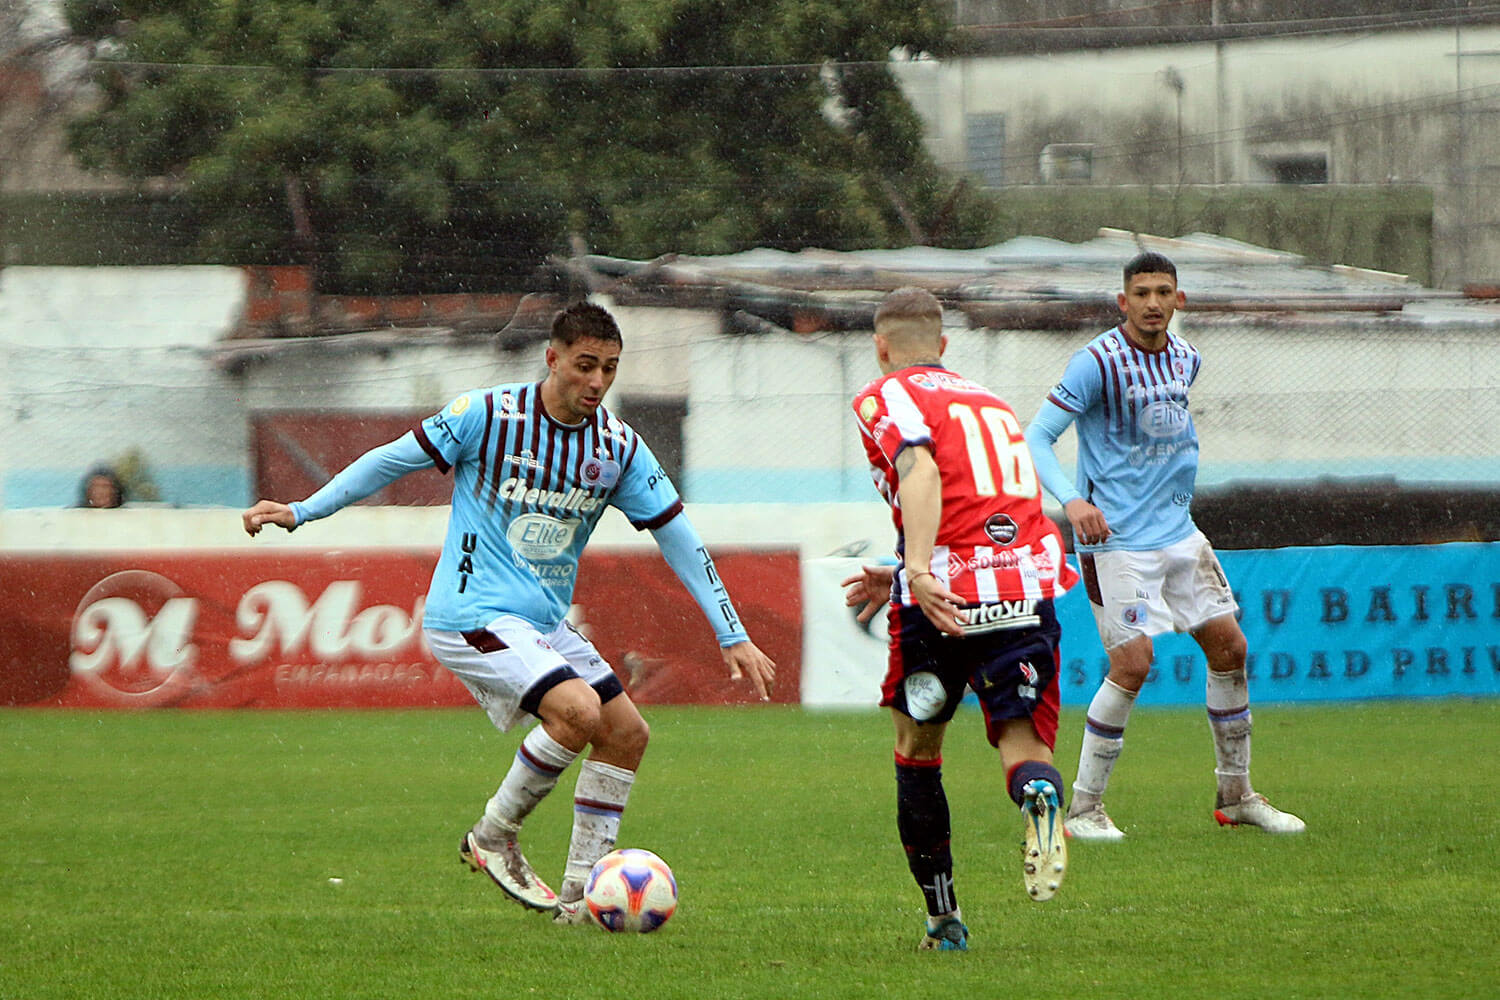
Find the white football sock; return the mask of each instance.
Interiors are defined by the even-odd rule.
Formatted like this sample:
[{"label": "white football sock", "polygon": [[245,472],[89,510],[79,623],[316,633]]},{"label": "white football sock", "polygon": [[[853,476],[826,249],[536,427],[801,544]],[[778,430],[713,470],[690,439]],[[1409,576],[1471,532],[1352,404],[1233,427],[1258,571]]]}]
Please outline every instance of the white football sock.
[{"label": "white football sock", "polygon": [[1088,710],[1078,769],[1073,788],[1074,792],[1068,815],[1076,815],[1089,809],[1100,802],[1107,787],[1113,768],[1123,748],[1123,735],[1136,695],[1106,678],[1091,701]]},{"label": "white football sock", "polygon": [[518,749],[511,767],[495,794],[488,802],[477,834],[483,841],[513,833],[535,807],[556,785],[561,775],[578,755],[551,738],[540,724],[526,735]]},{"label": "white football sock", "polygon": [[1252,718],[1249,703],[1246,671],[1242,669],[1230,672],[1207,671],[1206,704],[1215,750],[1219,805],[1236,803],[1252,792],[1249,775],[1251,744]]},{"label": "white football sock", "polygon": [[576,784],[573,829],[563,881],[559,891],[559,898],[570,902],[582,897],[584,883],[595,862],[614,849],[623,812],[627,802],[636,772],[589,759],[581,764]]}]

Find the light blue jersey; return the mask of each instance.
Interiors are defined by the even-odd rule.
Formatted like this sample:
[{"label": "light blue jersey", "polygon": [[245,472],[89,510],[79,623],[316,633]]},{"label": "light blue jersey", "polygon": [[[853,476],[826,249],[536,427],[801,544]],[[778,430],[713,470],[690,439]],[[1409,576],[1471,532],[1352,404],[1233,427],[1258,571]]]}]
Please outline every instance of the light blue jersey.
[{"label": "light blue jersey", "polygon": [[421,424],[416,437],[439,470],[455,475],[452,510],[443,551],[434,574],[425,614],[426,626],[462,631],[481,627],[502,612],[518,615],[547,632],[563,620],[570,605],[580,557],[588,538],[608,505],[618,507],[637,528],[659,527],[682,510],[678,494],[653,454],[632,428],[601,406],[590,420],[570,427],[553,419],[541,405],[539,384],[517,382],[463,395]]},{"label": "light blue jersey", "polygon": [[678,493],[651,450],[630,426],[601,406],[583,423],[567,426],[550,417],[541,402],[541,383],[512,383],[464,394],[400,439],[367,452],[307,500],[290,504],[299,524],[324,517],[416,469],[431,467],[454,475],[452,508],[443,550],[433,576],[424,616],[425,627],[462,632],[481,628],[503,613],[522,617],[545,634],[562,623],[570,606],[581,552],[607,506],[619,508],[638,530],[651,530],[666,560],[710,620],[722,647],[748,639],[710,557],[685,514]]},{"label": "light blue jersey", "polygon": [[[1190,512],[1198,466],[1199,446],[1188,404],[1188,391],[1201,369],[1201,356],[1193,346],[1169,332],[1165,346],[1157,351],[1145,351],[1130,342],[1119,326],[1096,337],[1074,355],[1026,434],[1044,485],[1063,505],[1079,496],[1101,509],[1112,531],[1108,541],[1097,545],[1076,544],[1079,551],[1163,549],[1195,531]],[[1075,423],[1078,440],[1076,478],[1070,484],[1056,461],[1053,445],[1070,422]]]}]

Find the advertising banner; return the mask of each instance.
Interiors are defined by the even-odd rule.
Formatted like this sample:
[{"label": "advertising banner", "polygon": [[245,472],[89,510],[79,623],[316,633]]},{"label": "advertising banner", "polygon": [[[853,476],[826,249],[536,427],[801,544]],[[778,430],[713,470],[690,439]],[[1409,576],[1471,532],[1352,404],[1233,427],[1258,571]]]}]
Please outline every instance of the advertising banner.
[{"label": "advertising banner", "polygon": [[[1427,546],[1313,547],[1219,552],[1221,563],[1236,593],[1249,650],[1247,667],[1252,700],[1313,701],[1372,698],[1500,695],[1500,543],[1453,543]],[[853,610],[844,608],[839,581],[859,569],[859,559],[820,559],[804,566],[804,595],[809,617],[802,699],[809,705],[875,705],[886,662],[886,633],[883,613],[867,628],[855,623]],[[1060,685],[1063,704],[1086,705],[1108,670],[1089,604],[1080,585],[1056,602],[1063,633]],[[1139,704],[1202,705],[1207,664],[1197,645],[1185,634],[1157,638],[1153,671],[1139,698]]]},{"label": "advertising banner", "polygon": [[[0,703],[93,708],[137,707],[274,708],[452,706],[473,704],[468,691],[433,659],[421,637],[421,615],[436,550],[297,550],[237,553],[213,551],[160,553],[0,554],[0,596],[7,613],[0,621]],[[728,703],[754,700],[747,686],[730,682],[708,622],[655,549],[589,552],[583,559],[570,620],[590,637],[641,703]],[[777,662],[781,683],[775,700],[796,701],[799,684],[802,615],[796,551],[727,550],[714,556],[749,634]]]}]

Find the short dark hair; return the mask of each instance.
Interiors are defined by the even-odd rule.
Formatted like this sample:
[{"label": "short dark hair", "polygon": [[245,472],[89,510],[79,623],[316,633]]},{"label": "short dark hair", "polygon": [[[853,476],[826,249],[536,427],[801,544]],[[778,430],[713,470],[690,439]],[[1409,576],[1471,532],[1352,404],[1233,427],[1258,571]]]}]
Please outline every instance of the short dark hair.
[{"label": "short dark hair", "polygon": [[942,307],[937,297],[927,290],[916,286],[906,286],[895,289],[886,295],[876,310],[874,321],[877,326],[884,320],[909,320],[934,322],[940,327],[942,320]]},{"label": "short dark hair", "polygon": [[606,309],[586,301],[580,301],[558,312],[554,317],[551,329],[551,339],[568,347],[582,339],[589,338],[623,345],[621,333],[616,321]]},{"label": "short dark hair", "polygon": [[1175,264],[1163,254],[1148,251],[1139,254],[1126,263],[1123,270],[1123,279],[1125,286],[1129,285],[1131,278],[1138,274],[1146,273],[1150,274],[1161,273],[1170,275],[1175,283],[1177,279],[1177,270]]}]

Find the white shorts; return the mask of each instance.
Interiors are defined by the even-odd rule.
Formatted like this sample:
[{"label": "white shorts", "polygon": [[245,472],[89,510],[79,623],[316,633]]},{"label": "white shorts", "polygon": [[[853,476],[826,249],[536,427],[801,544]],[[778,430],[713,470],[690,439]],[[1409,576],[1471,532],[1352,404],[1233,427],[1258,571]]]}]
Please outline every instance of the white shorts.
[{"label": "white shorts", "polygon": [[1237,612],[1239,607],[1210,543],[1200,530],[1164,549],[1140,551],[1110,550],[1083,554],[1080,558],[1083,578],[1102,643],[1108,651],[1142,635],[1148,637],[1172,631],[1191,632],[1212,618]]},{"label": "white shorts", "polygon": [[498,729],[506,731],[529,715],[535,717],[542,697],[559,683],[578,676],[600,692],[603,701],[623,690],[610,665],[584,636],[565,621],[545,636],[529,622],[512,615],[502,615],[483,628],[465,632],[424,628],[424,636],[435,658],[464,684]]}]

